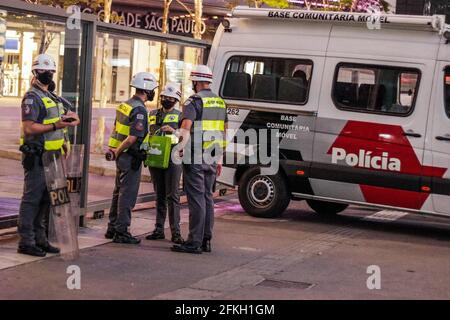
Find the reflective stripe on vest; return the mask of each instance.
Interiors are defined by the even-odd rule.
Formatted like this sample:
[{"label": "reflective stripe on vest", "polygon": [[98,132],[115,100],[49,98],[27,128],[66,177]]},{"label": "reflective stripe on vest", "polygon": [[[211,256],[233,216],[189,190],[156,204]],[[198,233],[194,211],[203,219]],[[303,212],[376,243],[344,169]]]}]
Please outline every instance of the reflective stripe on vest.
[{"label": "reflective stripe on vest", "polygon": [[116,109],[116,119],[115,124],[108,143],[108,146],[112,148],[117,148],[120,146],[121,142],[125,140],[129,136],[130,132],[130,115],[133,108],[132,106],[126,103],[121,103]]},{"label": "reflective stripe on vest", "polygon": [[149,115],[148,120],[149,127],[151,125],[155,125],[156,123],[156,115]]},{"label": "reflective stripe on vest", "polygon": [[[179,119],[179,115],[177,114],[167,114],[164,119],[163,122],[163,124],[177,123],[178,125]],[[173,134],[166,134],[167,137],[168,135],[171,139],[172,145],[176,144],[179,142],[179,138]]]},{"label": "reflective stripe on vest", "polygon": [[[222,148],[226,147],[226,140],[224,136],[226,113],[226,105],[224,100],[216,96],[209,91],[202,91],[197,94],[201,97],[203,105],[202,116],[201,124],[204,138],[203,141],[203,150],[211,147],[216,144]],[[208,141],[204,140],[209,136],[212,140]]]},{"label": "reflective stripe on vest", "polygon": [[[37,89],[33,87],[29,90],[34,93],[40,98],[43,103],[45,107],[47,112],[46,116],[43,120],[43,124],[50,124],[55,123],[59,121],[61,117],[61,111],[56,102],[50,98],[44,95],[44,93]],[[44,149],[48,151],[61,150],[64,143],[64,132],[62,128],[57,130],[48,132],[43,134],[44,138]],[[20,141],[21,146],[26,142],[26,136],[25,138],[22,129],[22,135]]]}]

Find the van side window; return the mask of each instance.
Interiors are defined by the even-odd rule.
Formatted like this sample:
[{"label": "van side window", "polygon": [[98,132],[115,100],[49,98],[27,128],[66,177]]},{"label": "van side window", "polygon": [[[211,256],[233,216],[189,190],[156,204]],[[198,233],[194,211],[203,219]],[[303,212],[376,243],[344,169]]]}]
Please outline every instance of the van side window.
[{"label": "van side window", "polygon": [[398,67],[380,66],[342,63],[336,67],[335,77],[332,95],[334,102],[338,109],[360,112],[376,113],[403,116],[408,115],[413,111],[415,100],[417,95],[420,75],[419,70]]},{"label": "van side window", "polygon": [[235,56],[230,59],[226,67],[222,84],[221,94],[223,98],[292,104],[305,104],[307,100],[309,88],[311,81],[313,62],[310,60],[305,60],[278,58],[246,57],[241,56]]},{"label": "van side window", "polygon": [[444,88],[444,100],[446,113],[449,118],[450,118],[450,66],[445,69]]}]

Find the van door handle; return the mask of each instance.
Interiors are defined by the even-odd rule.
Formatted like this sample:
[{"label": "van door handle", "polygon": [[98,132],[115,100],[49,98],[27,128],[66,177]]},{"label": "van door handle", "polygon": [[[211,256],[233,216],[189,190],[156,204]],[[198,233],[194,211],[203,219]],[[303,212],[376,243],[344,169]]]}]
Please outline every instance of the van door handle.
[{"label": "van door handle", "polygon": [[440,141],[450,141],[450,135],[447,135],[443,136],[436,136],[435,138]]},{"label": "van door handle", "polygon": [[408,136],[418,138],[422,137],[423,136],[419,133],[416,133],[412,131],[408,131],[403,133],[404,136]]}]

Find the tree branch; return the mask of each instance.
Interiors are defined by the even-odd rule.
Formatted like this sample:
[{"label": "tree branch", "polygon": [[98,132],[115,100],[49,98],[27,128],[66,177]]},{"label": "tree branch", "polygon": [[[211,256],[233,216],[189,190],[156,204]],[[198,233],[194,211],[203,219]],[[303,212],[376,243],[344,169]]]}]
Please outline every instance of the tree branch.
[{"label": "tree branch", "polygon": [[179,0],[176,0],[178,4],[179,3],[191,16],[194,16],[193,12],[183,3]]}]

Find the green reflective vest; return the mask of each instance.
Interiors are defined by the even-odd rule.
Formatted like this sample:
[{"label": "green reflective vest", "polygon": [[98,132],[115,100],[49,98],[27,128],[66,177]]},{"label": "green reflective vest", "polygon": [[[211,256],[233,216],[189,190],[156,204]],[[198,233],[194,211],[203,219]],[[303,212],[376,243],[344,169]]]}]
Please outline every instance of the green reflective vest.
[{"label": "green reflective vest", "polygon": [[[148,140],[151,134],[152,134],[162,126],[167,125],[171,126],[175,130],[179,128],[179,124],[181,112],[175,109],[174,109],[169,112],[165,112],[158,110],[152,110],[149,114],[148,119],[149,129],[149,133],[144,140],[144,144],[148,144]],[[170,137],[172,141],[172,145],[177,144],[180,140],[173,134],[166,134],[166,136]],[[158,112],[165,117],[162,120],[161,124],[157,124],[157,118]]]},{"label": "green reflective vest", "polygon": [[[43,124],[52,124],[58,122],[64,113],[64,109],[61,104],[57,104],[54,100],[47,96],[40,90],[34,87],[32,87],[29,91],[33,92],[36,95],[41,99],[45,107],[47,112],[46,116],[43,121]],[[44,138],[44,150],[48,151],[61,150],[65,140],[64,137],[64,129],[57,129],[59,130],[48,132],[43,134]],[[25,143],[29,140],[24,134],[22,129],[21,135],[20,144],[21,145]]]}]

